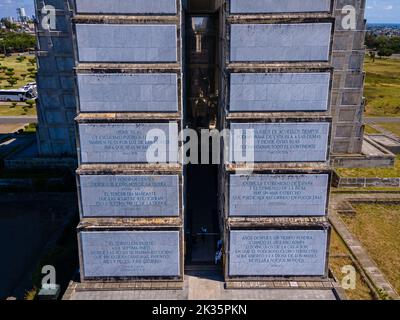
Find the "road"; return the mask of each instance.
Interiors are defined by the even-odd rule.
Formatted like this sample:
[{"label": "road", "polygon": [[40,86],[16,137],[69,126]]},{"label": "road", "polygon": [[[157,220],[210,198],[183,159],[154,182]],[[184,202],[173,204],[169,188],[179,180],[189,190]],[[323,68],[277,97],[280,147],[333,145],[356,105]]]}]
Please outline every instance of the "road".
[{"label": "road", "polygon": [[5,117],[0,117],[0,125],[3,124],[20,124],[37,123],[38,121],[36,116],[3,116]]}]

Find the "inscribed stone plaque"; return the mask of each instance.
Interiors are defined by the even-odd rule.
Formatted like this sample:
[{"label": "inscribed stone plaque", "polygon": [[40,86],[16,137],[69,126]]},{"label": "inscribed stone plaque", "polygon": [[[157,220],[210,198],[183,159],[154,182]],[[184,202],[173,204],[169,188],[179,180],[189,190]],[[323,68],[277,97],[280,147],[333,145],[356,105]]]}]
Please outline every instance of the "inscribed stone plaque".
[{"label": "inscribed stone plaque", "polygon": [[318,162],[327,160],[330,123],[309,123],[232,123],[230,134],[230,162],[250,162],[253,158],[255,163],[267,162]]},{"label": "inscribed stone plaque", "polygon": [[330,73],[236,73],[232,73],[230,83],[230,111],[249,111],[326,111],[328,107],[330,80]]},{"label": "inscribed stone plaque", "polygon": [[229,216],[324,216],[326,212],[329,177],[328,174],[262,174],[249,176],[239,175],[231,175],[229,185]]},{"label": "inscribed stone plaque", "polygon": [[88,278],[99,277],[143,277],[160,276],[171,277],[180,275],[180,239],[178,231],[98,231],[94,232],[80,232],[82,252],[84,277]]},{"label": "inscribed stone plaque", "polygon": [[178,91],[177,74],[161,74],[77,74],[78,81],[80,108],[81,112],[174,112],[178,111]]},{"label": "inscribed stone plaque", "polygon": [[79,129],[81,160],[82,163],[148,163],[164,162],[177,163],[178,159],[178,128],[177,123],[109,123],[107,124],[79,124]]},{"label": "inscribed stone plaque", "polygon": [[121,14],[175,14],[177,11],[176,5],[177,1],[175,0],[115,0],[111,1],[99,0],[75,0],[77,13],[88,13]]},{"label": "inscribed stone plaque", "polygon": [[80,183],[82,207],[82,217],[138,217],[179,216],[179,177],[176,175],[114,175],[80,175]]},{"label": "inscribed stone plaque", "polygon": [[231,62],[264,62],[321,61],[329,61],[329,55],[332,24],[328,23],[304,23],[300,24],[231,24],[230,58]]},{"label": "inscribed stone plaque", "polygon": [[108,24],[76,24],[76,33],[79,61],[84,62],[177,62],[177,30],[176,25],[152,25],[148,24],[144,25]]},{"label": "inscribed stone plaque", "polygon": [[329,12],[331,8],[331,0],[277,0],[234,0],[230,0],[231,13],[288,13],[311,12]]},{"label": "inscribed stone plaque", "polygon": [[253,231],[238,231],[234,230],[230,234],[229,276],[324,276],[326,272],[326,257],[328,232],[325,230],[275,230]]}]

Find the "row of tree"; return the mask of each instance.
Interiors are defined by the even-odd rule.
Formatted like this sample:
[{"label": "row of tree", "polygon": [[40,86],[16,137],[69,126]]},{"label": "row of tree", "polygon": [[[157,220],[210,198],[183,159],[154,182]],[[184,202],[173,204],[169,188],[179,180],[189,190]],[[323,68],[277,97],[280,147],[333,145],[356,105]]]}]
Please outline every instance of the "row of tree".
[{"label": "row of tree", "polygon": [[3,53],[21,52],[25,52],[31,49],[35,48],[36,42],[36,37],[32,34],[12,32],[5,30],[0,30],[0,52]]},{"label": "row of tree", "polygon": [[367,33],[365,41],[367,48],[376,52],[381,57],[390,56],[393,54],[400,54],[400,37],[379,35],[379,36],[371,34],[372,33]]}]

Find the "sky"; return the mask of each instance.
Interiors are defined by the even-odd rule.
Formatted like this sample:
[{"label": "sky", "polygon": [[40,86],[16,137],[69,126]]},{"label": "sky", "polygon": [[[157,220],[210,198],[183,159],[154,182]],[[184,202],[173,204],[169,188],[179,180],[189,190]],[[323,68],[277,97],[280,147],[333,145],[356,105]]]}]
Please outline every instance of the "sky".
[{"label": "sky", "polygon": [[[400,23],[400,0],[367,0],[366,17],[369,23]],[[33,0],[0,0],[0,17],[9,16],[16,16],[16,7],[24,7],[26,11],[28,16],[33,15],[34,11]]]}]

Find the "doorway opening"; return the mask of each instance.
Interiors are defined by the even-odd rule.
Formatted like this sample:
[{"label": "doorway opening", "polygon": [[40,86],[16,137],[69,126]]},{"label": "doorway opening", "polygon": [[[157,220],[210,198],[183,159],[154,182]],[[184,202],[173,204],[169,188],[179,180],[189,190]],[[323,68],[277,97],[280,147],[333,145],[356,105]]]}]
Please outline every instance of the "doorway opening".
[{"label": "doorway opening", "polygon": [[[218,14],[187,14],[186,19],[186,30],[185,53],[186,63],[185,67],[186,79],[186,109],[185,122],[188,127],[197,131],[199,136],[202,129],[215,129],[217,125],[218,103],[218,74],[217,63],[218,51],[217,47],[218,25]],[[220,246],[220,235],[218,209],[218,165],[208,164],[188,164],[186,168],[186,215],[185,219],[186,249],[185,265],[215,264],[215,258]],[[201,159],[201,148],[199,147],[199,159]],[[210,145],[210,155],[212,146]]]}]

